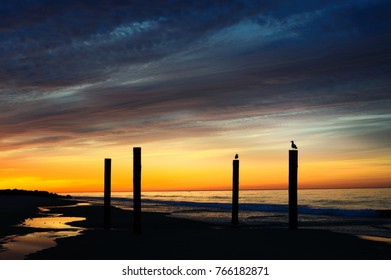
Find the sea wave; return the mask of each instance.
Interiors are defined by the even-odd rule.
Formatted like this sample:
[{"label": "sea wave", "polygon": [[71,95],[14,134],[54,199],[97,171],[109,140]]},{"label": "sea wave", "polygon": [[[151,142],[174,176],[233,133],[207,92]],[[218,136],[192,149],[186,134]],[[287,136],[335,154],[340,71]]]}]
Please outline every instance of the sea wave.
[{"label": "sea wave", "polygon": [[[298,206],[298,214],[319,215],[339,216],[348,217],[375,217],[379,215],[379,211],[372,209],[346,209],[324,208],[314,208],[307,206]],[[145,200],[145,202],[154,203],[158,203],[167,205],[178,206],[184,206],[196,208],[204,208],[224,210],[231,210],[231,204],[227,203],[196,202],[176,201],[163,201]],[[239,205],[239,210],[245,211],[268,212],[279,212],[288,213],[288,205],[276,204],[257,204],[243,203]]]},{"label": "sea wave", "polygon": [[[298,206],[298,214],[313,215],[340,216],[338,217],[372,217],[391,218],[391,210],[360,209],[323,208],[316,208],[305,205]],[[193,208],[194,211],[210,211],[214,209],[219,211],[223,210],[230,211],[232,207],[230,203],[206,202],[177,201],[171,200],[167,200],[143,199],[142,202],[148,204],[152,204],[179,207],[186,207]],[[240,211],[263,212],[288,213],[289,209],[287,204],[264,204],[242,203],[238,205]],[[123,198],[115,197],[111,199],[115,205],[115,201],[119,203],[132,203],[132,198]],[[88,201],[90,197],[82,197]],[[97,198],[91,198],[96,201]]]}]

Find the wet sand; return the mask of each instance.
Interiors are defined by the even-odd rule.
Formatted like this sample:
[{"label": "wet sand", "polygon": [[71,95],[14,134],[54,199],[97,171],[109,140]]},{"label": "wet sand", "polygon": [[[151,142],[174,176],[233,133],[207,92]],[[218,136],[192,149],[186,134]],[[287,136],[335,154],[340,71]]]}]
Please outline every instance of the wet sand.
[{"label": "wet sand", "polygon": [[[103,207],[94,205],[74,207],[51,208],[51,212],[74,217],[86,217],[84,221],[71,222],[71,225],[83,228],[82,234],[74,237],[56,239],[57,246],[28,255],[27,259],[57,260],[108,259],[112,260],[129,259],[166,259],[170,260],[179,259],[193,260],[214,259],[273,259],[277,260],[288,259],[315,259],[319,260],[344,259],[350,260],[359,259],[391,259],[391,245],[385,242],[361,239],[355,236],[323,230],[301,229],[292,231],[284,228],[264,228],[260,225],[256,227],[250,227],[240,226],[234,229],[229,225],[217,227],[214,225],[171,217],[158,213],[142,213],[142,234],[134,234],[132,230],[132,212],[112,207],[112,230],[103,230]],[[44,203],[51,202],[30,198],[31,201],[24,204],[25,211],[16,211],[18,204],[8,202],[9,210],[3,204],[0,210],[3,217],[5,210],[8,214],[7,223],[1,220],[2,234],[12,232],[17,234],[20,229],[11,226],[10,221],[20,221],[27,217],[31,217],[31,213],[26,211]],[[71,201],[58,200],[53,205],[69,205]]]},{"label": "wet sand", "polygon": [[77,203],[76,201],[65,199],[52,198],[32,196],[30,195],[5,195],[7,196],[0,195],[0,239],[4,237],[9,235],[16,234],[32,232],[33,230],[29,228],[25,227],[14,227],[19,224],[20,224],[27,219],[39,216],[40,214],[38,207],[51,206],[71,205]]}]

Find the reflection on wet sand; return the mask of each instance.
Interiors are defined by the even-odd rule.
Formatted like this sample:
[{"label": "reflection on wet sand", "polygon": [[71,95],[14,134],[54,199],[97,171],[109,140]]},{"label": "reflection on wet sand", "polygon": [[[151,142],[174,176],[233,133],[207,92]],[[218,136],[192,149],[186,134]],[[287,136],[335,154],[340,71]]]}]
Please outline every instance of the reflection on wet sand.
[{"label": "reflection on wet sand", "polygon": [[[0,240],[1,245],[0,248],[0,259],[25,259],[27,255],[55,246],[56,244],[55,240],[58,238],[71,237],[76,236],[81,234],[83,228],[72,226],[67,223],[86,220],[82,217],[64,217],[57,214],[49,214],[47,213],[51,210],[47,208],[40,208],[41,213],[46,213],[48,216],[26,219],[19,227],[26,227],[34,229],[40,229],[39,231],[23,235],[14,235],[6,237],[2,240]],[[48,231],[42,231],[42,229],[48,229]]]},{"label": "reflection on wet sand", "polygon": [[359,235],[360,238],[373,241],[384,242],[391,244],[391,238],[381,237],[365,235]]},{"label": "reflection on wet sand", "polygon": [[58,229],[80,229],[79,227],[75,227],[68,224],[67,223],[78,221],[82,221],[86,219],[85,218],[79,217],[69,217],[55,216],[53,217],[41,217],[37,218],[27,219],[22,223],[22,226],[34,228]]},{"label": "reflection on wet sand", "polygon": [[0,259],[16,260],[17,259],[25,259],[26,256],[32,253],[49,248],[54,247],[56,244],[55,239],[59,238],[76,236],[81,234],[81,230],[73,231],[68,230],[66,231],[60,231],[38,232],[29,234],[22,236],[12,236],[8,237],[3,240],[5,243],[3,244],[1,249],[6,251],[0,251]]}]

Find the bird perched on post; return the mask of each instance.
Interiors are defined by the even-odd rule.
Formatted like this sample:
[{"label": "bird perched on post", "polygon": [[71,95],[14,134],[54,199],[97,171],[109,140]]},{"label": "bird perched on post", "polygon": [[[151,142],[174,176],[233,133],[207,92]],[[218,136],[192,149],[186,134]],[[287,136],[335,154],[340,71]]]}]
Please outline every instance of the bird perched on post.
[{"label": "bird perched on post", "polygon": [[298,149],[295,143],[293,142],[295,141],[291,141],[291,145],[292,149]]},{"label": "bird perched on post", "polygon": [[239,155],[237,153],[235,156],[235,159],[238,159]]}]

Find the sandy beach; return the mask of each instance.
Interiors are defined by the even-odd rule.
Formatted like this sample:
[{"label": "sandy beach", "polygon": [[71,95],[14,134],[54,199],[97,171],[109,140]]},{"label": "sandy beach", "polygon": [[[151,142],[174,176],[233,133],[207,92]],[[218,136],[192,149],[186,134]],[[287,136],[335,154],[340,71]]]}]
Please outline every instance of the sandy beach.
[{"label": "sandy beach", "polygon": [[1,229],[0,234],[0,239],[13,234],[17,234],[34,231],[35,229],[17,226],[27,219],[39,216],[40,212],[39,207],[52,206],[58,206],[71,205],[76,203],[75,201],[66,199],[50,198],[46,197],[42,197],[27,195],[19,195],[15,196],[11,195],[5,195],[7,196],[0,195],[0,217],[1,215],[0,224]]},{"label": "sandy beach", "polygon": [[[361,239],[356,236],[324,230],[307,229],[291,230],[280,228],[264,228],[260,225],[256,227],[244,226],[233,228],[229,225],[220,226],[171,217],[165,214],[143,212],[142,217],[142,234],[134,234],[132,230],[132,212],[112,207],[112,230],[103,230],[103,206],[97,205],[80,205],[76,207],[58,207],[50,208],[50,213],[63,216],[87,218],[82,221],[71,222],[71,225],[82,228],[82,234],[73,237],[57,238],[55,247],[36,252],[28,255],[26,259],[57,260],[108,259],[114,260],[127,259],[234,259],[316,259],[320,260],[337,259],[391,259],[391,247],[388,243]],[[37,206],[62,206],[76,204],[72,200],[41,198],[25,196],[21,197],[8,197],[0,197],[1,228],[0,239],[12,235],[20,235],[44,229],[16,226],[28,218],[42,216]]]}]

